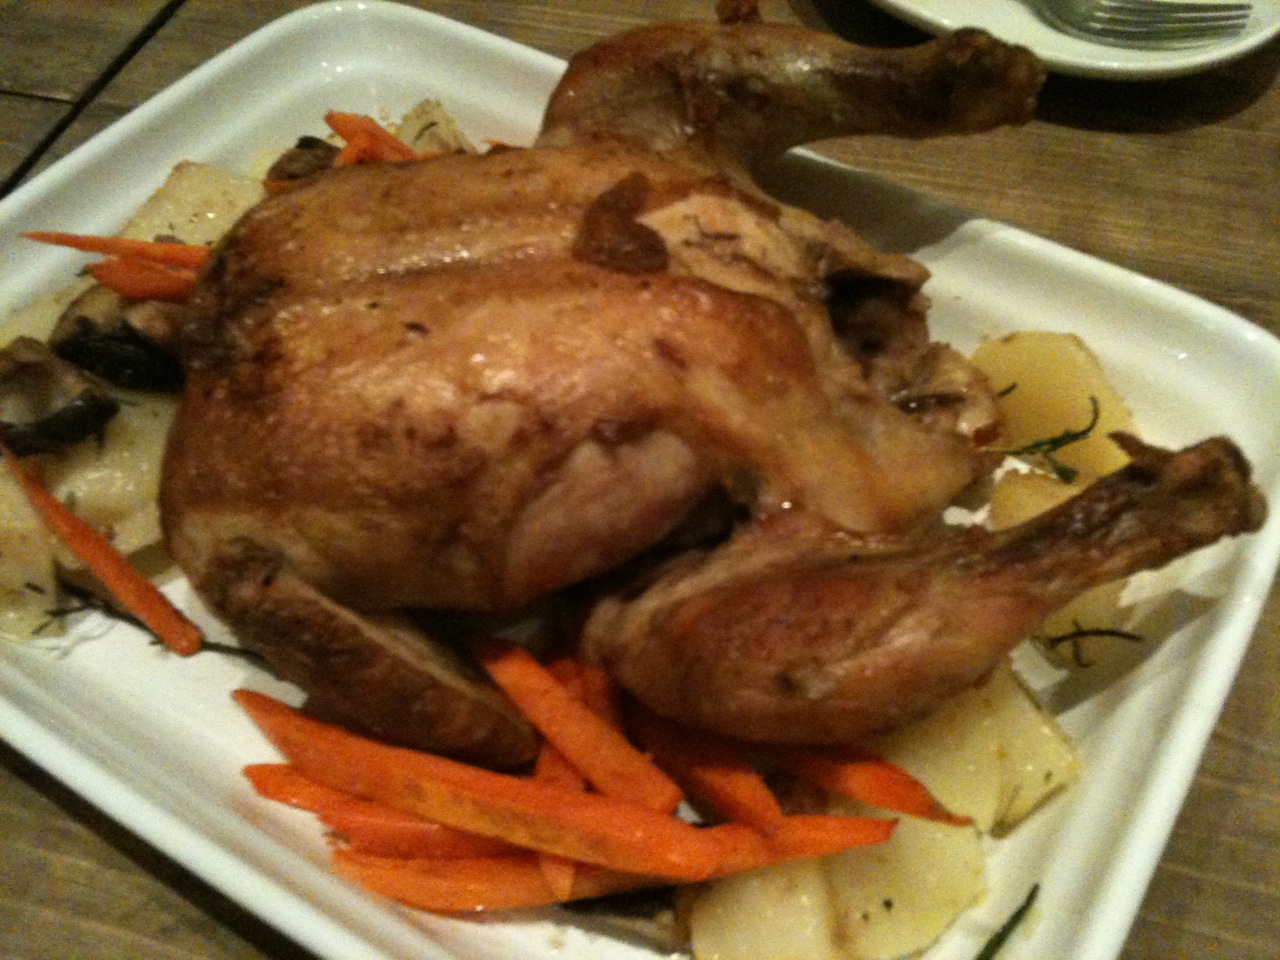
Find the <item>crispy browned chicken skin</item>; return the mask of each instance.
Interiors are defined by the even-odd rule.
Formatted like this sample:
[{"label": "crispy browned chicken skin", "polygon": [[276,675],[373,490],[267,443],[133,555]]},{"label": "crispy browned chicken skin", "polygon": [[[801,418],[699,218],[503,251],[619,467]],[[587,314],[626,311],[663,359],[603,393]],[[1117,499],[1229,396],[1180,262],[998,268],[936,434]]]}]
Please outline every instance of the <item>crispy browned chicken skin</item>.
[{"label": "crispy browned chicken skin", "polygon": [[[668,25],[628,33],[577,56],[552,99],[537,147],[338,169],[313,176],[255,208],[231,231],[196,289],[182,343],[187,385],[166,458],[160,503],[170,549],[205,600],[281,674],[307,688],[314,708],[383,738],[508,767],[530,759],[535,741],[521,719],[452,652],[425,636],[411,610],[511,610],[621,566],[683,525],[713,490],[726,490],[751,520],[726,546],[702,559],[673,607],[670,578],[630,605],[608,600],[593,621],[591,648],[637,694],[668,714],[723,727],[686,692],[760,674],[733,702],[763,730],[782,711],[790,740],[842,740],[899,715],[874,716],[900,684],[926,690],[922,703],[979,677],[1026,625],[1015,616],[1000,638],[943,637],[938,669],[884,670],[862,691],[855,682],[804,684],[783,647],[814,642],[823,625],[854,618],[869,586],[831,589],[830,538],[901,537],[929,522],[992,462],[979,444],[996,430],[990,390],[964,360],[926,337],[923,269],[910,258],[873,251],[848,228],[770,201],[745,174],[751,159],[806,140],[849,132],[923,136],[980,130],[1029,118],[1042,74],[1033,56],[970,30],[905,51],[870,51],[807,31],[742,22],[734,26]],[[746,547],[769,541],[781,514],[824,537],[791,542],[787,567],[738,576]],[[809,629],[791,632],[769,607],[781,580],[809,583],[813,563],[824,569],[804,590],[816,598]],[[720,596],[759,614],[758,643],[722,634],[715,610]],[[1245,469],[1233,460],[1215,487],[1226,500],[1251,502]],[[945,548],[915,549],[898,565],[926,584]],[[1165,541],[1124,568],[1160,562],[1195,544]],[[1201,542],[1250,526],[1238,519],[1217,525]],[[715,586],[704,602],[686,588],[708,575]],[[857,656],[890,638],[859,634]],[[819,646],[838,651],[838,631]]]},{"label": "crispy browned chicken skin", "polygon": [[633,602],[601,602],[587,628],[587,644],[623,684],[662,713],[750,741],[790,743],[839,743],[911,720],[951,693],[983,680],[1013,646],[1056,608],[1094,585],[1158,566],[1228,534],[1257,529],[1266,514],[1261,494],[1249,484],[1249,469],[1232,443],[1216,437],[1174,454],[1117,434],[1132,462],[1064,504],[1019,526],[993,534],[978,526],[889,544],[816,525],[807,517],[780,517],[757,525],[715,553],[689,557]]}]

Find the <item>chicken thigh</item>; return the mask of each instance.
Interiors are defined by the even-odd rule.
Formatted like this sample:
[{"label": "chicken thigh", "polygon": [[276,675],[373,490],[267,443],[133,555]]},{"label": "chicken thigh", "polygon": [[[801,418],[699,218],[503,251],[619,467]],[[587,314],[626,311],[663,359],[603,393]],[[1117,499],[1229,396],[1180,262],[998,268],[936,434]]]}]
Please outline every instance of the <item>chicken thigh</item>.
[{"label": "chicken thigh", "polygon": [[[634,31],[577,56],[551,100],[537,146],[335,169],[305,179],[254,208],[228,234],[194,292],[180,341],[187,383],[165,460],[160,505],[168,546],[201,595],[282,676],[306,688],[313,709],[380,738],[507,767],[529,760],[535,743],[523,720],[451,650],[423,632],[417,610],[512,611],[625,564],[680,528],[713,491],[725,491],[748,521],[723,549],[736,556],[779,516],[804,517],[803,526],[893,543],[928,524],[993,461],[981,444],[998,430],[988,385],[961,358],[926,336],[923,268],[907,257],[876,252],[846,227],[770,201],[748,178],[751,160],[803,141],[851,132],[930,136],[1028,120],[1042,75],[1032,55],[970,30],[908,50],[872,51],[807,31],[748,22],[729,26],[679,24]],[[704,713],[654,687],[649,674],[709,659],[669,656],[671,643],[716,644],[700,627],[657,639],[651,613],[619,614],[616,599],[602,606],[591,646],[625,683],[661,708],[702,723]],[[922,679],[930,693],[972,681],[1005,638],[981,643],[972,666]],[[844,736],[824,719],[822,740]],[[789,726],[804,741],[815,723]],[[598,624],[627,621],[614,637]]]}]

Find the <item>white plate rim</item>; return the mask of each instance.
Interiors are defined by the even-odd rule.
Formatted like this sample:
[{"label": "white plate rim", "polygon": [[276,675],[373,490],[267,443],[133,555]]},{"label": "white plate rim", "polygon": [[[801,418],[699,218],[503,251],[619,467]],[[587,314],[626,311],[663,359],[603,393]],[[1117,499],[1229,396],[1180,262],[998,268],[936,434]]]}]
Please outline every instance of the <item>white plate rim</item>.
[{"label": "white plate rim", "polygon": [[[11,744],[115,819],[322,957],[403,957],[428,953],[442,957],[457,949],[484,956],[501,954],[508,930],[521,937],[529,928],[545,933],[546,923],[536,918],[511,924],[462,925],[419,918],[344,886],[315,861],[314,837],[287,811],[266,810],[243,783],[229,794],[228,809],[189,812],[158,787],[170,758],[163,741],[129,730],[132,746],[148,746],[160,759],[153,764],[130,764],[105,733],[95,740],[57,701],[58,683],[48,680],[47,650],[6,650],[0,658],[0,727]],[[562,65],[554,58],[424,12],[377,1],[324,3],[298,11],[260,30],[153,99],[0,203],[0,232],[51,225],[43,218],[59,195],[125,148],[150,139],[157,119],[194,106],[217,84],[301,37],[309,42],[350,35],[353,24],[391,26],[474,47],[476,53],[550,82]],[[1109,910],[1082,918],[1070,935],[1081,957],[1110,958],[1119,950],[1246,647],[1280,557],[1280,525],[1274,521],[1233,559],[1234,610],[1207,650],[1217,668],[1197,677],[1188,693],[1191,706],[1174,714],[1180,737],[1166,744],[1145,787],[1160,786],[1157,804],[1123,839],[1124,856],[1113,860],[1105,880],[1112,897]],[[1127,296],[1266,355],[1280,370],[1280,343],[1244,320],[1196,298],[1010,228],[974,218],[960,218],[954,232],[921,254],[944,283],[951,275],[953,258],[969,267],[973,255],[1026,261]],[[17,250],[0,271],[0,291],[35,291],[52,275],[66,275],[67,259]],[[921,221],[955,212],[887,184],[855,176],[858,185],[883,202],[915,204]],[[180,684],[179,665],[145,652],[137,668]],[[970,941],[954,938],[929,955],[944,960],[964,955]],[[262,743],[243,721],[235,733],[263,760]],[[582,934],[595,949],[630,955],[626,948]],[[222,664],[210,670],[216,683],[230,682],[236,671]],[[1280,478],[1272,465],[1267,483],[1273,499],[1280,495]],[[185,605],[195,602],[180,584],[173,589]],[[78,229],[106,229],[108,222],[76,223]],[[35,265],[37,278],[28,281],[24,268]]]},{"label": "white plate rim", "polygon": [[1122,48],[1089,41],[1057,31],[1033,12],[1029,0],[975,0],[958,5],[948,0],[870,0],[875,6],[931,34],[944,34],[968,26],[984,28],[1008,42],[1022,44],[1037,53],[1052,72],[1078,77],[1135,81],[1169,79],[1199,72],[1244,56],[1273,39],[1280,31],[1280,7],[1271,0],[1255,0],[1255,9],[1243,31],[1235,36],[1203,45],[1160,49]]}]

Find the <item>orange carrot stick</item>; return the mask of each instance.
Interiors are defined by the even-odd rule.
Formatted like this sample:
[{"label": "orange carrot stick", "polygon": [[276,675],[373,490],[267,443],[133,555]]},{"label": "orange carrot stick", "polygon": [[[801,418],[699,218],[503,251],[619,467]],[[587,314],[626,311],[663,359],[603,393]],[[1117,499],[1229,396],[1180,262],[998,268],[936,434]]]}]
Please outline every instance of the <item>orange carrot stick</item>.
[{"label": "orange carrot stick", "polygon": [[368,135],[362,131],[357,131],[344,145],[332,160],[332,165],[336,167],[376,161],[380,159],[375,146]]},{"label": "orange carrot stick", "polygon": [[417,909],[453,913],[534,907],[666,884],[663,879],[585,866],[576,872],[572,888],[563,898],[549,888],[542,877],[536,858],[530,855],[459,860],[395,860],[339,850],[334,853],[334,863],[338,873],[366,888]]},{"label": "orange carrot stick", "polygon": [[155,585],[132,566],[127,559],[105,537],[50,494],[19,462],[9,450],[0,443],[0,452],[19,486],[44,524],[99,580],[108,591],[163,642],[176,652],[185,656],[199,652],[202,644],[202,633]]},{"label": "orange carrot stick", "polygon": [[264,733],[303,774],[329,786],[417,814],[427,819],[538,850],[630,873],[642,873],[687,880],[703,879],[715,872],[724,853],[719,842],[694,826],[629,802],[592,793],[582,793],[476,767],[429,754],[383,745],[309,718],[280,701],[242,689],[233,695]]},{"label": "orange carrot stick", "polygon": [[344,838],[353,850],[384,856],[404,858],[452,858],[508,855],[523,851],[510,844],[425,820],[412,814],[359,798],[315,782],[287,764],[252,764],[242,771],[260,796],[315,813],[324,825]]},{"label": "orange carrot stick", "polygon": [[345,839],[350,849],[371,854],[403,858],[435,857],[440,858],[457,858],[511,855],[521,849],[509,843],[418,818],[379,804],[370,803],[367,807],[353,805],[333,808],[319,815],[319,819],[327,828]]},{"label": "orange carrot stick", "polygon": [[[402,860],[370,856],[347,850],[336,850],[333,863],[340,874],[368,889],[415,908],[439,912],[457,912],[531,907],[668,884],[670,879],[579,864],[568,891],[552,891],[534,855],[451,860],[433,859]],[[893,832],[892,822],[853,817],[816,816],[787,816],[785,826],[768,838],[746,827],[731,824],[706,830],[722,848],[724,855],[716,876],[723,876],[793,859],[832,854],[858,844],[884,842]]]},{"label": "orange carrot stick", "polygon": [[257,793],[264,798],[314,813],[319,813],[349,800],[365,802],[310,779],[288,764],[276,763],[260,763],[247,765],[241,769],[243,774]]},{"label": "orange carrot stick", "polygon": [[786,815],[767,835],[741,824],[723,824],[703,829],[710,840],[721,845],[721,859],[713,876],[727,876],[783,862],[827,856],[860,846],[882,843],[890,839],[896,826],[894,821],[868,817],[816,814]]},{"label": "orange carrot stick", "polygon": [[[543,741],[535,766],[534,779],[575,791],[583,791],[587,786],[582,776],[551,743]],[[558,900],[567,900],[571,897],[574,877],[577,866],[574,861],[554,854],[542,852],[537,854],[538,862],[545,881]]]},{"label": "orange carrot stick", "polygon": [[367,139],[371,152],[378,158],[385,160],[406,160],[415,159],[416,155],[412,148],[396,137],[371,118],[360,114],[337,111],[329,111],[325,116],[325,120],[332,130],[349,143],[359,138]]},{"label": "orange carrot stick", "polygon": [[149,241],[119,237],[79,234],[51,231],[32,231],[22,235],[34,241],[70,247],[81,251],[102,254],[117,258],[140,259],[154,263],[197,270],[203,267],[209,260],[211,252],[208,247],[177,242]]},{"label": "orange carrot stick", "polygon": [[783,767],[797,776],[831,792],[850,797],[871,806],[958,826],[972,824],[972,818],[951,813],[929,793],[926,787],[901,768],[882,759],[813,748],[776,748],[769,751],[770,756]]},{"label": "orange carrot stick", "polygon": [[736,745],[713,735],[677,726],[646,709],[637,708],[631,712],[631,726],[640,744],[652,754],[656,762],[690,793],[708,802],[722,815],[733,821],[751,826],[767,834],[772,833],[782,822],[784,815],[777,799],[760,774],[744,757]]},{"label": "orange carrot stick", "polygon": [[645,755],[629,743],[619,730],[600,718],[553,677],[527,650],[514,645],[493,643],[482,653],[481,661],[487,672],[536,728],[603,794],[620,798],[662,813],[673,812],[683,797],[679,787]]},{"label": "orange carrot stick", "polygon": [[547,663],[546,669],[560,684],[598,716],[620,732],[624,729],[624,721],[617,684],[601,669],[570,657],[566,657]]},{"label": "orange carrot stick", "polygon": [[100,261],[88,267],[88,272],[102,285],[132,299],[147,299],[181,303],[187,300],[198,276],[197,271],[189,268],[175,267],[143,259],[129,258],[117,258]]}]

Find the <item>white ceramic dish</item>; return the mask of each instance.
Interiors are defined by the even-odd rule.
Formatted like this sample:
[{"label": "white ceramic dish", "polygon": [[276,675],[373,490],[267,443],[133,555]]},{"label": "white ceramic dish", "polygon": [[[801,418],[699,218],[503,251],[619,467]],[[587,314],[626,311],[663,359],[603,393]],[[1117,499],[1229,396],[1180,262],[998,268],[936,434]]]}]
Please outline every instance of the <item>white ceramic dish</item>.
[{"label": "white ceramic dish", "polygon": [[963,4],[950,0],[871,0],[875,5],[924,30],[938,35],[965,26],[983,27],[1006,41],[1026,46],[1039,55],[1052,72],[1088,77],[1135,80],[1168,78],[1200,71],[1246,54],[1280,33],[1280,4],[1273,0],[1254,0],[1254,9],[1244,29],[1238,34],[1202,45],[1160,49],[1129,49],[1092,42],[1057,31],[1037,14],[1030,0],[967,0]]},{"label": "white ceramic dish", "polygon": [[[244,684],[288,696],[291,691],[238,660],[210,653],[186,661],[160,651],[131,629],[91,619],[76,630],[77,643],[64,650],[12,645],[0,647],[0,730],[8,741],[117,820],[322,957],[391,960],[414,958],[652,958],[650,950],[551,911],[469,922],[413,913],[355,889],[329,874],[323,837],[309,816],[257,799],[238,772],[242,764],[272,759],[273,751],[229,701],[228,692]],[[19,231],[38,228],[109,232],[159,183],[170,164],[187,157],[241,166],[319,126],[324,109],[341,108],[393,114],[426,96],[442,98],[475,137],[527,142],[562,65],[553,58],[419,11],[382,3],[338,2],[304,9],[253,35],[133,113],[0,204],[0,306],[12,307],[65,282],[80,258],[13,239]],[[1042,884],[1041,907],[1001,958],[1108,960],[1121,946],[1251,633],[1280,554],[1280,522],[1254,537],[1213,548],[1174,566],[1152,590],[1157,611],[1166,615],[1169,637],[1124,675],[1102,688],[1041,671],[1031,678],[1082,744],[1090,769],[1082,785],[991,851],[989,896],[930,953],[931,960],[969,959],[1036,880]],[[882,245],[915,250],[936,273],[930,285],[937,333],[966,346],[987,335],[1028,327],[1075,330],[1094,344],[1133,403],[1145,433],[1157,442],[1180,443],[1228,429],[1252,458],[1273,502],[1280,502],[1280,424],[1256,415],[1256,392],[1280,377],[1280,343],[1233,315],[1168,287],[809,156],[792,156],[782,166],[792,193],[847,215]],[[181,604],[200,613],[183,582],[171,587]]]}]

